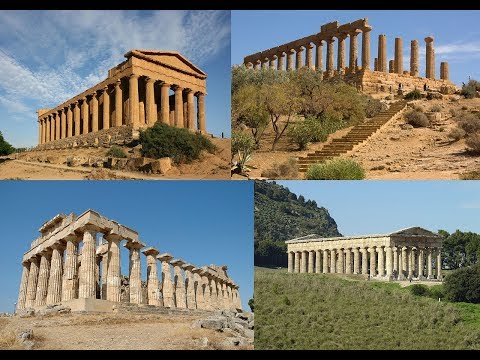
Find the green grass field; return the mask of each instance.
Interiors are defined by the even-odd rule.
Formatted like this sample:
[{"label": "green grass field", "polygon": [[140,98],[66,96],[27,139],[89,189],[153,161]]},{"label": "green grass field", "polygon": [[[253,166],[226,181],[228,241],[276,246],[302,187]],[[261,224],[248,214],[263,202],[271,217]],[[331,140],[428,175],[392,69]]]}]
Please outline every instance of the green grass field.
[{"label": "green grass field", "polygon": [[287,274],[286,269],[277,270],[261,268],[255,268],[255,349],[480,349],[480,305],[460,303],[453,304],[429,298],[412,295],[408,288],[401,288],[398,284],[364,281],[356,281],[341,279],[336,276],[316,274]]}]

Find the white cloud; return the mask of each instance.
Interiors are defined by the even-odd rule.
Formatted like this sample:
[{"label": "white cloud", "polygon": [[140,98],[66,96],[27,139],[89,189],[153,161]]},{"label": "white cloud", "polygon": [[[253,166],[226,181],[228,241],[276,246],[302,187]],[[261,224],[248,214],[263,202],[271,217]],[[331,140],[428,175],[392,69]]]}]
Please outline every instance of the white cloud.
[{"label": "white cloud", "polygon": [[472,202],[468,203],[462,203],[460,206],[460,208],[465,209],[480,209],[480,203]]}]

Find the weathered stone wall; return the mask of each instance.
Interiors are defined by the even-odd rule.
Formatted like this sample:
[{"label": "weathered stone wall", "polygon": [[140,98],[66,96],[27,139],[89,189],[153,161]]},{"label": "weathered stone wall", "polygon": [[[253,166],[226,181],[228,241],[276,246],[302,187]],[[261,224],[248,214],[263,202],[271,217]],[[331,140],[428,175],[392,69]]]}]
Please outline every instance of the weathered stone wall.
[{"label": "weathered stone wall", "polygon": [[114,144],[123,145],[131,143],[137,133],[132,126],[120,126],[107,129],[103,129],[96,132],[90,133],[53,141],[39,145],[34,149],[38,150],[59,149],[81,147],[88,147],[93,146],[98,147],[102,146],[107,147]]}]

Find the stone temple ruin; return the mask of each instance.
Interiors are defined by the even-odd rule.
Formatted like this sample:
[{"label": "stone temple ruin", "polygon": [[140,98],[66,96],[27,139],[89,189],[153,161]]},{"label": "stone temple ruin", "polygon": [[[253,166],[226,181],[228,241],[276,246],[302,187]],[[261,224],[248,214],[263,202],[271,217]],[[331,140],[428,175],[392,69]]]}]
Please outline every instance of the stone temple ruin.
[{"label": "stone temple ruin", "polygon": [[[31,243],[31,249],[24,254],[22,262],[23,268],[17,305],[17,311],[32,308],[36,311],[57,304],[70,307],[72,311],[97,311],[110,312],[122,302],[144,306],[184,309],[198,309],[209,310],[226,309],[230,310],[241,309],[239,287],[227,274],[227,267],[214,265],[197,267],[167,253],[159,254],[158,250],[141,242],[136,231],[107,218],[92,210],[88,210],[79,216],[59,214],[42,225],[39,231],[42,235]],[[128,285],[126,289],[122,284],[120,260],[120,244],[124,241],[123,246],[129,250],[129,270]],[[145,255],[147,267],[147,282],[142,284],[140,252]]]},{"label": "stone temple ruin", "polygon": [[[149,50],[131,50],[125,54],[126,60],[108,71],[108,78],[91,88],[53,108],[38,110],[38,149],[51,149],[90,145],[109,145],[115,143],[129,143],[133,138],[135,130],[153,126],[156,121],[178,127],[206,133],[205,109],[206,80],[207,76],[203,71],[177,52]],[[175,94],[169,94],[171,89]]]},{"label": "stone temple ruin", "polygon": [[427,280],[442,280],[441,267],[442,262],[441,257],[442,238],[436,234],[420,227],[412,227],[387,234],[323,238],[317,235],[310,235],[286,241],[288,257],[288,273],[315,273],[356,274],[367,275],[372,278],[383,280],[404,280],[408,279]]},{"label": "stone temple ruin", "polygon": [[[378,55],[374,60],[374,68],[371,72],[370,45],[370,32],[372,28],[368,23],[368,19],[364,18],[346,24],[340,25],[335,21],[321,26],[320,32],[273,48],[244,57],[244,64],[247,68],[260,69],[268,68],[272,69],[285,70],[285,55],[286,57],[286,70],[298,69],[305,67],[321,72],[322,77],[328,79],[338,76],[347,82],[352,84],[365,93],[408,91],[416,89],[421,90],[426,89],[446,93],[453,93],[457,88],[449,79],[449,68],[447,62],[440,62],[440,79],[436,78],[435,64],[434,39],[432,35],[425,38],[426,48],[426,72],[425,77],[420,77],[418,64],[419,54],[419,45],[417,40],[412,40],[410,50],[410,70],[404,70],[403,63],[403,46],[401,38],[395,38],[394,59],[388,61],[387,68],[387,46],[386,35],[379,34]],[[359,65],[357,39],[360,32],[362,36],[361,65]],[[348,67],[346,63],[346,41],[347,36],[350,40]],[[327,48],[326,59],[326,68],[323,63],[323,47],[325,43]],[[334,49],[335,39],[337,39],[337,62],[335,67],[334,56]],[[315,62],[313,58],[313,52],[315,48]],[[304,62],[303,57],[304,49],[306,54]]]}]

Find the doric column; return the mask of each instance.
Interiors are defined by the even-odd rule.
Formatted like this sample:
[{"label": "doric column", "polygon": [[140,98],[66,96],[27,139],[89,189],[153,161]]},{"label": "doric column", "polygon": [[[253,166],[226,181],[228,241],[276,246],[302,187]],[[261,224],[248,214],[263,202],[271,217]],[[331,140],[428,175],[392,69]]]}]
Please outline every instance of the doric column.
[{"label": "doric column", "polygon": [[158,254],[157,259],[161,261],[162,279],[163,279],[162,284],[162,290],[164,306],[166,307],[175,308],[173,293],[174,289],[172,280],[171,267],[169,263],[173,256],[167,253],[163,254],[159,255]]},{"label": "doric column", "polygon": [[308,254],[308,273],[313,273],[314,271],[314,251],[309,251]]},{"label": "doric column", "polygon": [[270,57],[269,64],[269,68],[273,70],[274,68],[275,70],[275,60],[277,59],[277,55],[273,55],[271,59]]},{"label": "doric column", "polygon": [[389,60],[388,65],[389,63],[388,68],[388,72],[390,73],[394,73],[395,71],[395,61],[393,60]]},{"label": "doric column", "polygon": [[92,110],[92,132],[97,132],[99,128],[98,119],[99,119],[98,112],[98,101],[97,94],[95,91],[92,96],[91,102]]},{"label": "doric column", "polygon": [[74,126],[74,130],[73,135],[76,136],[81,134],[80,129],[81,116],[80,115],[80,105],[78,101],[74,103],[73,114]]},{"label": "doric column", "polygon": [[301,262],[300,273],[306,273],[307,271],[307,266],[308,252],[306,251],[302,251],[301,258]]},{"label": "doric column", "polygon": [[407,247],[402,247],[401,252],[402,263],[400,272],[402,276],[402,278],[405,278],[407,276],[408,272],[408,254]]},{"label": "doric column", "polygon": [[267,65],[269,60],[268,58],[264,58],[263,60],[262,58],[261,65],[261,69],[267,69]]},{"label": "doric column", "polygon": [[330,38],[326,40],[327,44],[327,50],[326,67],[327,77],[329,78],[333,76],[334,74],[334,41],[335,41],[333,37]]},{"label": "doric column", "polygon": [[293,70],[293,56],[295,52],[295,50],[293,49],[291,49],[287,51],[287,71],[292,70]]},{"label": "doric column", "polygon": [[361,248],[360,251],[362,255],[362,272],[360,272],[364,275],[367,275],[368,273],[368,249],[366,248]]},{"label": "doric column", "polygon": [[389,279],[391,278],[393,272],[392,261],[392,249],[390,246],[386,246],[385,248],[386,262],[385,260],[386,266],[386,274]]},{"label": "doric column", "polygon": [[50,263],[51,251],[48,249],[41,253],[39,273],[38,277],[36,295],[35,302],[35,306],[42,306],[46,304],[46,300],[48,287],[49,274],[50,270]]},{"label": "doric column", "polygon": [[61,124],[60,137],[62,139],[66,138],[67,134],[66,130],[67,130],[66,112],[65,108],[63,108],[60,113]]},{"label": "doric column", "polygon": [[[203,269],[202,270],[201,277],[204,297],[204,301],[205,309],[213,310],[212,301],[210,282],[209,276],[209,272]],[[228,297],[227,295],[228,308],[230,308],[230,306],[229,287],[227,283],[227,289]]]},{"label": "doric column", "polygon": [[261,61],[260,60],[256,60],[254,64],[254,70],[259,70],[260,68]]},{"label": "doric column", "polygon": [[378,275],[381,277],[385,276],[385,266],[384,249],[381,245],[380,247],[377,247],[378,257]]},{"label": "doric column", "polygon": [[395,54],[394,52],[395,72],[398,74],[403,74],[403,51],[402,46],[403,48],[403,43],[401,38],[395,38]]},{"label": "doric column", "polygon": [[365,28],[363,29],[362,30],[362,69],[365,70],[370,70],[370,34],[371,28]]},{"label": "doric column", "polygon": [[34,306],[36,295],[37,285],[39,270],[39,261],[38,257],[34,257],[29,260],[30,262],[30,266],[26,293],[25,308],[31,308]]},{"label": "doric column", "polygon": [[186,263],[180,259],[175,259],[169,262],[173,265],[174,277],[174,283],[176,306],[178,308],[187,308],[186,301],[186,294],[185,281],[183,275],[182,266]]},{"label": "doric column", "polygon": [[378,40],[378,61],[377,65],[378,71],[383,72],[387,72],[387,66],[386,39],[386,35],[382,34],[380,34]]},{"label": "doric column", "polygon": [[159,286],[158,272],[157,263],[157,256],[159,252],[156,248],[152,247],[148,247],[141,252],[146,256],[147,268],[147,281],[148,305],[163,306],[163,302]]},{"label": "doric column", "polygon": [[349,32],[350,42],[350,48],[349,65],[350,71],[355,72],[357,71],[358,65],[358,52],[357,41],[357,37],[360,32],[360,30],[356,29],[355,30],[350,33]]},{"label": "doric column", "polygon": [[42,137],[41,142],[43,145],[46,141],[46,128],[47,130],[46,122],[46,118],[42,118],[41,122],[42,126]]},{"label": "doric column", "polygon": [[419,247],[418,250],[418,263],[417,272],[419,280],[424,278],[424,253],[425,249],[423,247]]},{"label": "doric column", "polygon": [[[185,280],[186,288],[186,304],[188,309],[195,309],[197,308],[195,291],[194,280],[192,270],[196,267],[191,264],[188,263],[183,265],[183,269],[185,273],[186,282]],[[222,297],[220,303],[223,304],[223,299]],[[220,296],[221,296],[222,292],[220,290],[219,295]],[[221,285],[219,282],[220,289],[221,289]]]},{"label": "doric column", "polygon": [[345,274],[351,274],[352,272],[352,261],[351,257],[352,249],[350,248],[348,248],[344,250],[345,252]]},{"label": "doric column", "polygon": [[154,88],[155,80],[147,76],[146,81],[146,121],[148,126],[152,126],[156,121],[156,115],[157,113],[155,107]]},{"label": "doric column", "polygon": [[374,71],[378,71],[378,58],[374,58]]},{"label": "doric column", "polygon": [[315,65],[315,69],[318,71],[323,71],[323,40],[319,40],[316,44],[316,50]]},{"label": "doric column", "polygon": [[18,300],[17,301],[16,310],[20,310],[25,308],[26,299],[27,291],[28,280],[30,268],[30,263],[31,262],[27,261],[22,263],[22,275],[20,284]]},{"label": "doric column", "polygon": [[66,125],[67,134],[66,132],[66,137],[72,137],[73,135],[73,114],[71,106],[71,104],[69,104],[67,108],[66,119],[67,127]]},{"label": "doric column", "polygon": [[330,252],[330,273],[335,273],[337,272],[336,265],[336,249],[331,249]]},{"label": "doric column", "polygon": [[38,129],[38,144],[40,145],[42,142],[42,131],[41,120],[39,119],[37,120],[38,126],[37,125]]},{"label": "doric column", "polygon": [[393,273],[394,273],[396,278],[398,278],[400,273],[399,266],[399,252],[397,247],[396,246],[392,248],[393,252]]},{"label": "doric column", "polygon": [[113,126],[118,127],[118,126],[122,126],[123,110],[123,97],[121,83],[121,79],[117,79],[116,83],[115,84],[115,121]]},{"label": "doric column", "polygon": [[410,75],[416,77],[420,76],[419,75],[418,52],[418,41],[416,40],[412,40],[411,43],[410,64]]},{"label": "doric column", "polygon": [[58,110],[56,114],[55,127],[55,140],[59,140],[61,137],[61,116],[63,112],[62,110]]},{"label": "doric column", "polygon": [[102,93],[103,101],[102,123],[102,129],[109,129],[110,127],[110,96],[108,92],[108,86],[105,86]]},{"label": "doric column", "polygon": [[[204,300],[202,289],[201,277],[200,274],[202,271],[200,268],[194,267],[191,271],[193,275],[193,285],[195,293],[196,308],[199,309],[205,309]],[[225,288],[225,282],[222,286],[222,292]],[[226,308],[226,306],[223,307]]]},{"label": "doric column", "polygon": [[210,278],[209,278],[211,286],[212,292],[212,306],[215,310],[220,308],[219,304],[218,281],[217,283],[218,280],[216,276],[212,274],[210,274]]},{"label": "doric column", "polygon": [[413,250],[411,247],[407,247],[407,253],[406,255],[408,263],[408,279],[412,278],[413,276],[413,255]]},{"label": "doric column", "polygon": [[309,42],[306,46],[306,67],[313,70],[315,69],[313,63],[312,54],[312,50],[314,46],[310,43]]},{"label": "doric column", "polygon": [[344,258],[345,260],[344,249],[342,248],[338,249],[337,250],[337,259],[336,268],[336,272],[342,274],[344,273],[345,263]]},{"label": "doric column", "polygon": [[436,253],[436,276],[437,280],[442,280],[442,270],[441,272],[442,265],[441,252],[441,248],[437,248]]},{"label": "doric column", "polygon": [[294,271],[295,273],[299,273],[300,271],[300,263],[301,253],[299,252],[294,252]]},{"label": "doric column", "polygon": [[432,256],[433,256],[431,247],[430,247],[426,249],[427,257],[427,279],[432,279],[434,278],[432,268]]},{"label": "doric column", "polygon": [[285,70],[284,64],[285,56],[286,55],[285,52],[281,52],[278,57],[277,64],[277,69],[282,71]]},{"label": "doric column", "polygon": [[56,118],[56,114],[54,113],[51,114],[50,127],[50,141],[54,141],[55,139],[55,134]]},{"label": "doric column", "polygon": [[81,108],[82,106],[82,121],[83,123],[82,134],[87,134],[89,131],[89,108],[88,104],[87,97],[83,97],[82,99],[83,101]]},{"label": "doric column", "polygon": [[433,44],[434,38],[430,36],[424,39],[426,43],[426,77],[430,79],[435,79],[435,61]]},{"label": "doric column", "polygon": [[323,267],[322,272],[325,274],[329,273],[328,272],[328,251],[329,250],[325,249],[323,251]]},{"label": "doric column", "polygon": [[207,133],[206,128],[205,107],[205,94],[198,92],[197,94],[196,92],[197,100],[197,107],[198,129],[202,134],[206,134]]},{"label": "doric column", "polygon": [[294,253],[290,251],[288,253],[288,273],[293,273],[294,271]]},{"label": "doric column", "polygon": [[[95,277],[96,257],[96,237],[97,229],[86,227],[83,234],[83,245],[81,251],[81,261],[79,291],[79,298],[96,298],[96,281]],[[52,264],[53,262],[53,256],[52,258]]]},{"label": "doric column", "polygon": [[343,73],[344,70],[346,65],[346,53],[345,40],[347,36],[347,34],[340,34],[337,36],[338,40],[338,49],[337,66],[337,70],[342,73]]},{"label": "doric column", "polygon": [[321,250],[317,250],[315,256],[315,273],[321,273],[322,267],[322,262],[321,260],[322,256],[322,252]]},{"label": "doric column", "polygon": [[138,80],[138,75],[132,74],[129,78],[129,121],[126,123],[132,125],[134,129],[138,128],[140,122],[139,115],[139,103]]},{"label": "doric column", "polygon": [[449,80],[449,71],[448,62],[441,62],[440,65],[440,75],[442,80]]},{"label": "doric column", "polygon": [[371,247],[370,249],[369,247],[370,257],[370,276],[372,277],[376,276],[376,267],[377,269],[376,262],[376,249],[375,247]]},{"label": "doric column", "polygon": [[142,293],[141,280],[141,272],[140,249],[145,245],[140,242],[131,242],[131,241],[124,244],[124,245],[129,251],[129,275],[130,297],[130,303],[141,304],[143,299]]},{"label": "doric column", "polygon": [[104,236],[107,241],[108,245],[107,258],[107,273],[102,275],[105,276],[106,274],[106,300],[117,302],[121,302],[121,277],[120,254],[120,242],[122,241],[122,237],[120,235],[112,233]]},{"label": "doric column", "polygon": [[360,255],[359,248],[356,247],[352,249],[353,251],[354,258],[353,263],[353,273],[356,274],[360,274]]},{"label": "doric column", "polygon": [[183,90],[184,89],[179,86],[175,86],[174,88],[175,96],[175,118],[174,122],[176,127],[183,128],[183,118]]},{"label": "doric column", "polygon": [[79,239],[75,234],[71,234],[65,238],[66,246],[64,266],[62,288],[62,301],[66,301],[74,299],[77,297],[78,261],[78,243]]},{"label": "doric column", "polygon": [[171,85],[164,82],[161,85],[161,119],[162,123],[169,124],[169,111],[170,113],[169,104],[169,93],[170,87]]},{"label": "doric column", "polygon": [[191,130],[195,130],[195,123],[194,96],[194,92],[190,89],[186,89],[187,95],[187,115],[188,119],[187,124],[188,122],[188,128]]},{"label": "doric column", "polygon": [[[62,298],[62,255],[64,249],[62,245],[58,244],[54,244],[52,247],[52,253],[50,267],[50,274],[48,284],[48,290],[46,302],[47,305],[55,304],[61,302]],[[93,290],[95,290],[95,280],[93,283]],[[93,270],[95,270],[95,262],[93,265]],[[82,269],[83,267],[83,257],[82,259]],[[95,295],[95,291],[93,294]]]}]

